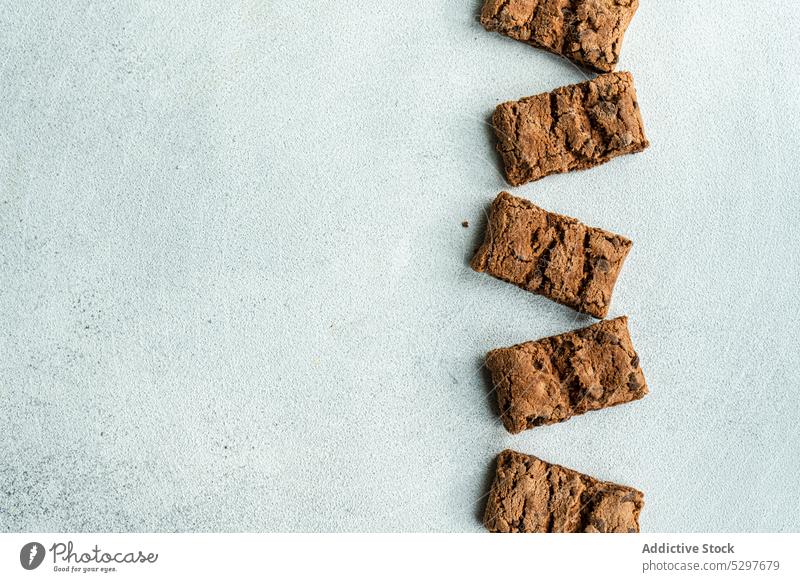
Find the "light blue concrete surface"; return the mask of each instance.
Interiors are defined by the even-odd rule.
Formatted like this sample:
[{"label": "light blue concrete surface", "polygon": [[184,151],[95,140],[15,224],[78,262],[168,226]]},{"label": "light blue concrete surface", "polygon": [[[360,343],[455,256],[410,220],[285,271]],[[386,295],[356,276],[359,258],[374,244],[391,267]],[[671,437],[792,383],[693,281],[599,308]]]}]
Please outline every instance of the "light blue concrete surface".
[{"label": "light blue concrete surface", "polygon": [[477,22],[478,1],[318,2],[0,1],[0,530],[478,531],[493,456],[507,446],[646,491],[643,531],[800,531],[799,340],[800,106],[799,5],[795,0],[662,2],[644,0],[626,38],[620,68],[634,73],[651,149],[592,170],[552,177],[510,191],[553,210],[626,235],[635,243],[617,287],[611,315],[626,314],[652,391],[646,400],[511,437],[500,426],[480,363],[486,350],[587,325],[592,320],[469,269],[466,262],[481,237],[485,207],[504,185],[487,120],[496,103],[583,80],[584,74],[563,60],[486,31]]}]

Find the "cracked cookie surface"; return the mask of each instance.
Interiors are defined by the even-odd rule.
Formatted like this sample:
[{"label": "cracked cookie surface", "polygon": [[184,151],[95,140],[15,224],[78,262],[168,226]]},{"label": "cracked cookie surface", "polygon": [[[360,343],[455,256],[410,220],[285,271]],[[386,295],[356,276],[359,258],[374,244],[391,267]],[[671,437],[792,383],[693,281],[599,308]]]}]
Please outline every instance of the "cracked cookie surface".
[{"label": "cracked cookie surface", "polygon": [[628,329],[626,316],[597,323],[583,329],[491,351],[487,355],[486,362],[498,400],[502,422],[508,431],[515,434],[533,427],[561,422],[577,415],[641,399],[649,392],[638,356],[633,347]]},{"label": "cracked cookie surface", "polygon": [[495,478],[490,491],[484,517],[484,525],[490,532],[518,533],[639,533],[639,517],[644,505],[644,494],[633,488],[599,480],[570,469],[544,461],[534,456],[505,450],[498,456]]},{"label": "cracked cookie surface", "polygon": [[573,218],[549,212],[523,199],[502,191],[491,205],[484,241],[471,261],[472,268],[516,285],[528,291],[545,296],[554,301],[598,318],[604,318],[609,310],[613,289],[624,261],[632,245],[629,239],[602,229],[588,226]]},{"label": "cracked cookie surface", "polygon": [[612,72],[618,62],[625,32],[638,7],[638,0],[486,0],[481,11],[481,23],[487,30],[497,32],[514,39],[565,57],[578,64],[600,72]]},{"label": "cracked cookie surface", "polygon": [[507,181],[514,187],[552,174],[584,169],[602,164],[620,155],[639,152],[649,146],[644,129],[631,73],[621,72],[602,75],[590,81],[558,88],[554,91],[500,104],[493,114],[492,123],[498,140],[497,148],[502,157]]}]

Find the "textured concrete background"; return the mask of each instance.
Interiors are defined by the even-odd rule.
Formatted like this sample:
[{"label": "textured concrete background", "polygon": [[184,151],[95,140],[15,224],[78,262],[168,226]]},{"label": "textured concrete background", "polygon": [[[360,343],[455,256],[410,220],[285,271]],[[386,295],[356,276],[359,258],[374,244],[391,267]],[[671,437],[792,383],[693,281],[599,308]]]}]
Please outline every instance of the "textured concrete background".
[{"label": "textured concrete background", "polygon": [[800,220],[798,4],[795,0],[749,1],[643,2],[626,38],[620,69],[633,71],[652,148],[593,170],[553,177],[511,191],[545,207],[630,236],[635,244],[618,284],[611,315],[627,314],[652,393],[643,401],[511,437],[502,429],[480,365],[485,350],[586,325],[591,319],[468,269],[467,260],[482,234],[484,208],[504,185],[486,120],[497,103],[582,80],[584,75],[566,61],[482,30],[476,19],[480,1],[321,2],[0,1],[0,530],[370,530],[477,531],[494,455],[506,446],[645,490],[644,531],[799,531],[798,372],[800,368],[798,230]]}]

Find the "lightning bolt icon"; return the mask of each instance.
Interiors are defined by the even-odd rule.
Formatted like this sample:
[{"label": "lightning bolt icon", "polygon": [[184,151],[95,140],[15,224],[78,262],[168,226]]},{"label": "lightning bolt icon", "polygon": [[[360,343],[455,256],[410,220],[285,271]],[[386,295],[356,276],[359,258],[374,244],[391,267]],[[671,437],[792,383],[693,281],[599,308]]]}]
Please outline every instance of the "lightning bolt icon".
[{"label": "lightning bolt icon", "polygon": [[35,545],[31,547],[29,558],[29,565],[31,565],[34,559],[38,552],[38,547]]}]

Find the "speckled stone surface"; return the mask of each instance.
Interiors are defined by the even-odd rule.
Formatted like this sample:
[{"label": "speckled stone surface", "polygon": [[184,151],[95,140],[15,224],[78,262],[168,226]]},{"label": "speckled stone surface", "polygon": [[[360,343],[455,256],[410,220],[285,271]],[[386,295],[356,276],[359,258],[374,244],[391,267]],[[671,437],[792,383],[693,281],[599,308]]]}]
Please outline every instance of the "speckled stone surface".
[{"label": "speckled stone surface", "polygon": [[645,365],[650,394],[635,406],[621,406],[511,436],[502,427],[482,363],[487,350],[582,327],[592,319],[470,269],[468,263],[483,235],[487,205],[505,185],[488,120],[498,103],[585,80],[570,62],[481,28],[480,0],[400,3],[312,2],[0,1],[0,531],[479,531],[496,455],[507,447],[647,492],[641,531],[795,531],[800,530],[797,371],[800,367],[800,270],[798,265],[800,80],[796,33],[786,24],[800,18],[798,2],[779,0],[766,12],[749,2],[643,3],[626,34],[619,70],[633,71],[651,148],[591,170],[550,177],[510,191],[543,207],[623,234],[634,240],[608,316],[629,315],[632,340]]}]

